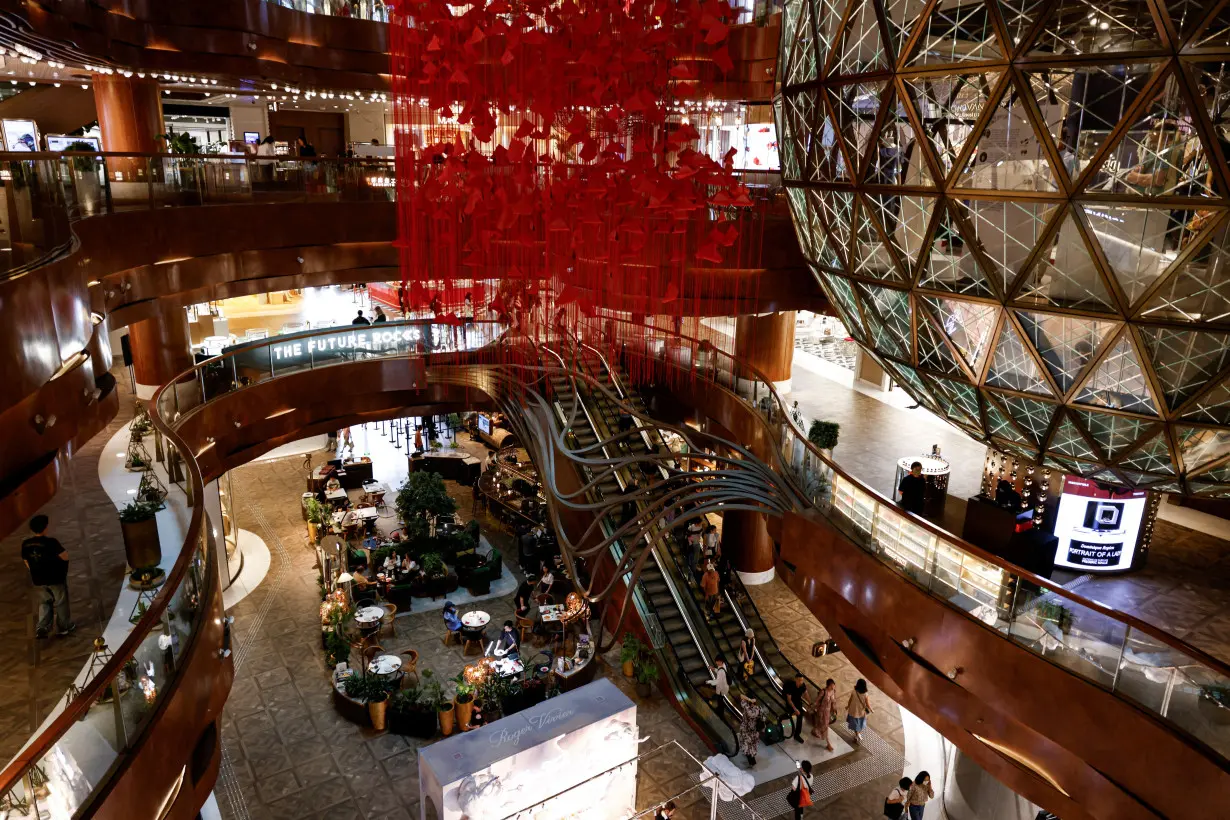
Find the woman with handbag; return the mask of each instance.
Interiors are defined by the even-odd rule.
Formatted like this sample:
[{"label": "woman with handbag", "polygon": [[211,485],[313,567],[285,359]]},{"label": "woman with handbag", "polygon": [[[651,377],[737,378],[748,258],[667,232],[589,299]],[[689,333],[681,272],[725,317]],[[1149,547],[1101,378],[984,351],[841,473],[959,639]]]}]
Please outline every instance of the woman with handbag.
[{"label": "woman with handbag", "polygon": [[923,820],[926,802],[935,796],[929,773],[924,770],[917,774],[908,791],[904,804],[909,813],[909,820]]},{"label": "woman with handbag", "polygon": [[903,777],[884,801],[883,815],[891,820],[900,820],[904,815],[906,810],[905,803],[909,790],[913,783],[909,777]]},{"label": "woman with handbag", "polygon": [[865,730],[868,715],[873,711],[870,706],[868,696],[868,687],[865,679],[858,679],[848,701],[847,708],[847,726],[854,735],[854,743],[861,743],[862,734]]},{"label": "woman with handbag", "polygon": [[812,766],[810,762],[805,760],[799,764],[799,771],[794,784],[787,796],[787,801],[794,811],[794,820],[801,820],[804,808],[813,805],[811,793],[812,783]]},{"label": "woman with handbag", "polygon": [[755,669],[755,654],[756,644],[754,632],[751,628],[747,628],[741,642],[738,654],[738,658],[740,662],[742,676],[745,681],[751,677]]},{"label": "woman with handbag", "polygon": [[818,693],[813,714],[814,721],[811,734],[825,743],[826,751],[835,751],[829,738],[829,727],[836,719],[837,714],[836,699],[836,685],[834,679],[827,679],[824,688]]}]

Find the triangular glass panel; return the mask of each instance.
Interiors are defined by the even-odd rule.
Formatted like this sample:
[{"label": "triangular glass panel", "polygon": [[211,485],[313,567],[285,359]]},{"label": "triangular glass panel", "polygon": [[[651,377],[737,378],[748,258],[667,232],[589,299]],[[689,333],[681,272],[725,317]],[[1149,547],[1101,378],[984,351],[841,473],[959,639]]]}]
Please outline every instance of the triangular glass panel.
[{"label": "triangular glass panel", "polygon": [[1029,255],[1039,240],[1057,207],[1057,203],[1030,201],[1008,202],[1002,201],[969,199],[962,202],[968,217],[967,221],[975,232],[974,238],[982,251],[982,258],[993,266],[993,275],[1001,293],[1008,292]]},{"label": "triangular glass panel", "polygon": [[946,179],[966,141],[970,136],[986,102],[999,80],[1000,71],[987,71],[966,74],[905,79],[905,84],[911,91],[917,112]]},{"label": "triangular glass panel", "polygon": [[[903,274],[908,274],[913,265],[912,246],[902,244],[902,236],[908,241],[914,237],[912,230],[925,231],[926,224],[904,225],[902,209],[903,199],[908,200],[913,198],[904,198],[894,194],[867,193],[862,196],[863,205],[861,213],[866,215],[881,232],[893,252],[893,256],[900,264]],[[907,213],[904,218],[909,219],[912,214]],[[915,245],[921,241],[920,237],[914,241]]]},{"label": "triangular glass panel", "polygon": [[811,17],[811,1],[785,5],[783,12],[783,27],[782,42],[789,44],[783,54],[783,71],[778,81],[785,87],[812,81],[817,79],[817,50],[814,41],[814,30]]},{"label": "triangular glass panel", "polygon": [[809,132],[814,115],[817,94],[813,89],[787,95],[775,101],[775,111],[778,133],[782,135],[780,142],[780,157],[782,165],[783,178],[787,180],[802,180],[804,163],[810,140]]},{"label": "triangular glass panel", "polygon": [[833,74],[841,76],[852,76],[890,68],[890,56],[881,40],[880,29],[874,3],[869,0],[855,0],[855,5],[846,24],[840,55]]},{"label": "triangular glass panel", "polygon": [[1093,157],[1105,138],[1140,94],[1156,67],[1154,63],[1144,63],[1082,66],[1080,68],[1048,67],[1024,72],[1041,113],[1044,130],[1057,147],[1065,170],[1071,180],[1075,180]]},{"label": "triangular glass panel", "polygon": [[1046,438],[1058,405],[1038,400],[1015,396],[995,395],[1001,406],[1008,412],[1021,428],[1028,432],[1032,443],[1038,447]]},{"label": "triangular glass panel", "polygon": [[820,213],[827,228],[832,243],[838,246],[843,254],[849,253],[852,223],[854,218],[853,209],[853,194],[849,192],[828,190],[818,191],[818,198]]},{"label": "triangular glass panel", "polygon": [[953,353],[944,341],[940,332],[926,316],[922,312],[918,316],[917,334],[918,352],[918,366],[944,374],[963,378],[967,377],[960,368]]},{"label": "triangular glass panel", "polygon": [[1015,84],[1010,82],[1007,86],[1005,93],[980,136],[972,153],[957,176],[956,187],[1005,191],[1009,190],[1043,192],[1057,191],[1059,187],[1050,162],[1028,116],[1025,99]]},{"label": "triangular glass panel", "polygon": [[909,395],[937,414],[944,415],[940,409],[941,402],[938,401],[919,375],[912,367],[887,360],[885,364],[897,383],[903,387]]},{"label": "triangular glass panel", "polygon": [[1014,425],[1006,414],[1000,410],[994,402],[986,402],[986,416],[989,434],[995,437],[1002,438],[1021,444],[1032,446],[1037,446],[1032,442]]},{"label": "triangular glass panel", "polygon": [[1135,487],[1148,487],[1161,481],[1169,480],[1164,476],[1152,475],[1135,471],[1119,468],[1117,471]]},{"label": "triangular glass panel", "polygon": [[1186,247],[1194,235],[1184,220],[1176,222],[1174,209],[1130,206],[1110,203],[1085,203],[1083,208],[1093,235],[1098,241],[1129,303],[1133,304],[1172,264],[1182,248]]},{"label": "triangular glass panel", "polygon": [[[1223,464],[1199,475],[1198,480],[1203,484],[1211,487],[1220,484],[1224,484],[1230,481],[1230,464]],[[1189,485],[1193,485],[1196,483],[1189,479]]]},{"label": "triangular glass panel", "polygon": [[787,198],[800,247],[807,259],[814,262],[820,258],[820,249],[827,240],[824,229],[820,225],[818,231],[811,226],[811,216],[808,212],[807,203],[807,197],[808,189],[793,187],[786,187]]},{"label": "triangular glass panel", "polygon": [[1059,229],[1034,260],[1015,298],[1018,303],[1052,306],[1110,313],[1116,311],[1115,303],[1109,293],[1071,213],[1067,212]]},{"label": "triangular glass panel", "polygon": [[1010,41],[1011,51],[1015,53],[1020,47],[1024,38],[1030,34],[1039,16],[1044,13],[1051,0],[994,0],[996,5],[1005,24]]},{"label": "triangular glass panel", "polygon": [[1036,363],[1010,321],[1004,321],[986,378],[986,384],[1024,392],[1036,393],[1048,396],[1053,395]]},{"label": "triangular glass panel", "polygon": [[1173,410],[1201,389],[1230,363],[1230,334],[1181,330],[1162,327],[1142,327],[1141,332],[1145,348],[1163,392],[1168,407]]},{"label": "triangular glass panel", "polygon": [[1178,39],[1181,43],[1190,37],[1199,25],[1208,15],[1210,4],[1207,0],[1167,0],[1166,5],[1170,18],[1178,35]]},{"label": "triangular glass panel", "polygon": [[[880,286],[859,284],[858,288],[864,295],[864,305],[872,308],[879,321],[873,322],[872,333],[877,340],[884,337],[892,339],[901,353],[897,357],[907,361],[912,361],[910,354],[912,332],[909,297],[905,291]],[[868,321],[872,323],[872,317],[868,315]]]},{"label": "triangular glass panel", "polygon": [[[825,218],[826,214],[822,193],[819,189],[810,188],[806,189],[787,189],[791,191],[798,190],[805,190],[805,199],[809,240],[814,260],[823,267],[836,270],[845,270],[844,259],[845,248],[839,249],[835,240],[830,234]],[[803,249],[807,254],[807,247]]]},{"label": "triangular glass panel", "polygon": [[985,352],[999,312],[999,306],[941,297],[921,297],[935,312],[945,333],[961,353],[969,367],[976,373],[981,369],[982,357]]},{"label": "triangular glass panel", "polygon": [[1150,439],[1122,462],[1121,466],[1137,470],[1171,475],[1175,473],[1170,452],[1163,431]]},{"label": "triangular glass panel", "polygon": [[[1230,48],[1230,8],[1222,7],[1203,29],[1193,43],[1194,47],[1204,49],[1223,49]],[[1210,4],[1204,3],[1206,10]]]},{"label": "triangular glass panel", "polygon": [[1179,483],[1175,481],[1169,481],[1152,486],[1150,489],[1156,492],[1163,493],[1181,493],[1182,489]]},{"label": "triangular glass panel", "polygon": [[1088,185],[1088,189],[1132,196],[1170,196],[1215,197],[1206,148],[1192,124],[1192,112],[1174,72],[1165,80],[1161,89],[1111,151]]},{"label": "triangular glass panel", "polygon": [[941,208],[939,221],[919,283],[920,287],[931,288],[972,295],[989,297],[994,295],[989,282],[971,249],[967,247],[964,235],[949,208]]},{"label": "triangular glass panel", "polygon": [[850,179],[850,170],[840,146],[838,132],[831,118],[821,105],[817,105],[811,132],[806,141],[807,150],[803,157],[804,165],[802,169],[804,179],[815,182],[846,181]]},{"label": "triangular glass panel", "polygon": [[1227,486],[1219,481],[1207,481],[1201,480],[1207,475],[1211,475],[1212,471],[1199,477],[1199,479],[1195,480],[1188,478],[1187,483],[1189,494],[1205,498],[1216,498],[1218,499],[1230,497],[1230,486]]},{"label": "triangular glass panel", "polygon": [[1031,342],[1062,392],[1068,392],[1084,368],[1093,358],[1106,336],[1115,326],[1114,322],[1090,319],[1082,317],[1023,312],[1019,312],[1018,317],[1027,339]]},{"label": "triangular glass panel", "polygon": [[950,0],[935,5],[907,65],[916,66],[994,60],[1003,56],[986,4],[981,0]]},{"label": "triangular glass panel", "polygon": [[1043,460],[1043,466],[1057,470],[1063,473],[1074,474],[1079,474],[1079,468],[1075,463],[1066,461],[1052,456],[1046,456]]},{"label": "triangular glass panel", "polygon": [[1194,62],[1185,64],[1191,69],[1194,76],[1194,84],[1197,106],[1203,105],[1214,128],[1215,138],[1220,144],[1223,158],[1230,154],[1230,146],[1227,146],[1227,137],[1230,132],[1230,62],[1213,57],[1210,62]]},{"label": "triangular glass panel", "polygon": [[1230,431],[1215,429],[1188,427],[1176,427],[1175,431],[1178,450],[1183,462],[1184,471],[1190,473],[1204,466],[1220,460],[1230,454]]},{"label": "triangular glass panel", "polygon": [[876,194],[867,196],[868,201],[873,203],[876,214],[911,276],[916,268],[918,259],[924,248],[932,214],[936,201],[934,197],[918,196],[900,196],[893,194]]},{"label": "triangular glass panel", "polygon": [[946,400],[942,407],[948,416],[963,423],[981,429],[982,425],[976,388],[968,384],[950,379],[932,376],[930,381]]},{"label": "triangular glass panel", "polygon": [[1098,459],[1099,457],[1069,418],[1065,417],[1057,428],[1048,448],[1051,452],[1087,459]]},{"label": "triangular glass panel", "polygon": [[1123,480],[1115,473],[1109,469],[1105,469],[1092,475],[1091,478],[1099,482],[1117,484],[1123,484]]},{"label": "triangular glass panel", "polygon": [[829,56],[836,47],[839,26],[846,8],[846,0],[814,0],[817,11],[815,18],[815,24],[819,41],[817,45],[817,61],[818,69],[822,69],[827,64]]},{"label": "triangular glass panel", "polygon": [[1092,374],[1077,393],[1075,401],[1080,404],[1104,407],[1157,416],[1157,409],[1129,333],[1124,333],[1096,367]]},{"label": "triangular glass panel", "polygon": [[857,220],[858,227],[854,237],[853,248],[851,254],[851,266],[853,273],[877,279],[902,283],[905,282],[905,277],[897,265],[890,248],[886,246],[874,222],[874,215],[864,200],[859,206]]},{"label": "triangular glass panel", "polygon": [[1072,410],[1075,416],[1101,448],[1108,459],[1115,460],[1126,450],[1132,446],[1153,423],[1141,419],[1083,410]]},{"label": "triangular glass panel", "polygon": [[918,20],[919,15],[925,8],[928,0],[887,0],[884,4],[890,33],[892,56],[894,60],[901,52]]},{"label": "triangular glass panel", "polygon": [[870,144],[876,119],[881,103],[881,95],[887,81],[876,81],[864,83],[856,83],[830,88],[830,98],[835,114],[838,130],[844,140],[851,162],[858,168],[861,164]]},{"label": "triangular glass panel", "polygon": [[1159,27],[1149,11],[1148,4],[1141,2],[1111,4],[1098,0],[1061,0],[1053,4],[1052,10],[1031,49],[1031,54],[1055,54],[1078,55],[1130,51],[1160,50],[1160,43],[1157,38]]},{"label": "triangular glass panel", "polygon": [[779,154],[783,180],[797,181],[801,179],[800,172],[800,164],[797,157],[796,147],[792,138],[785,112],[784,98],[779,94],[773,101],[774,120],[776,133],[781,135]]},{"label": "triangular glass panel", "polygon": [[903,185],[935,187],[935,182],[927,169],[925,158],[921,150],[917,148],[914,131],[906,110],[899,97],[889,89],[886,93],[890,95],[884,120],[874,150],[866,160],[866,168],[863,174],[865,183],[887,185]]},{"label": "triangular glass panel", "polygon": [[1192,407],[1181,418],[1199,423],[1210,423],[1230,426],[1230,380],[1224,380],[1218,385],[1195,401]]},{"label": "triangular glass panel", "polygon": [[867,338],[862,317],[859,311],[857,297],[847,280],[842,277],[826,272],[818,272],[832,303],[837,309],[844,325],[861,338]]},{"label": "triangular glass panel", "polygon": [[1214,233],[1213,237],[1176,271],[1147,302],[1142,312],[1143,317],[1151,319],[1174,319],[1191,322],[1224,322],[1230,319],[1230,222]]}]

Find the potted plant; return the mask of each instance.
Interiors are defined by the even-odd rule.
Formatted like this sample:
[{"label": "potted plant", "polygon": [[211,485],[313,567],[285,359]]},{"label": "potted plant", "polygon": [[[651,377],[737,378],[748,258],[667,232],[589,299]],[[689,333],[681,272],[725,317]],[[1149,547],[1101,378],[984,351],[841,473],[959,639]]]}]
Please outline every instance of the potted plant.
[{"label": "potted plant", "polygon": [[161,562],[161,554],[156,515],[161,506],[158,502],[134,501],[121,509],[119,515],[125,548],[126,559],[130,568],[134,569],[154,567]]},{"label": "potted plant", "polygon": [[439,703],[437,707],[438,716],[441,732],[446,737],[452,734],[454,727],[454,704],[451,700],[443,699]]},{"label": "potted plant", "polygon": [[833,422],[818,420],[813,420],[808,431],[808,440],[819,449],[830,453],[837,446],[840,424]]},{"label": "potted plant", "polygon": [[319,543],[320,533],[320,529],[325,523],[328,512],[323,504],[313,497],[306,501],[307,521],[309,538],[312,544]]},{"label": "potted plant", "polygon": [[411,542],[427,537],[430,530],[429,522],[433,517],[441,515],[450,515],[457,510],[456,502],[449,496],[444,481],[438,474],[427,472],[415,472],[410,474],[398,493],[395,505],[403,525],[403,535]]},{"label": "potted plant", "polygon": [[352,699],[366,703],[370,720],[374,729],[381,731],[385,731],[390,688],[390,682],[383,678],[372,675],[363,675],[347,678],[343,684],[345,694]]},{"label": "potted plant", "polygon": [[659,670],[657,664],[648,653],[643,653],[634,664],[635,687],[638,697],[647,698],[652,694],[653,685],[659,680]]},{"label": "potted plant", "polygon": [[634,665],[642,650],[642,644],[638,638],[630,632],[626,632],[621,645],[620,656],[621,665],[624,676],[630,679],[634,676]]},{"label": "potted plant", "polygon": [[388,729],[396,734],[428,739],[435,735],[438,724],[438,707],[436,703],[424,703],[424,691],[420,684],[416,686],[396,692],[391,696],[388,708]]},{"label": "potted plant", "polygon": [[474,696],[474,686],[464,681],[464,672],[457,674],[453,681],[456,685],[456,693],[454,701],[456,712],[458,727],[461,731],[468,731],[470,719],[472,715]]}]

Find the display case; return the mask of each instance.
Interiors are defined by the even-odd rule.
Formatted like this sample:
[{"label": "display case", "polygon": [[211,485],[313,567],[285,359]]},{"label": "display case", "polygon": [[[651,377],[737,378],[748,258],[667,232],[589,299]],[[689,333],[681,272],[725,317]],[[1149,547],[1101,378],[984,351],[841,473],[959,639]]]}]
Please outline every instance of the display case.
[{"label": "display case", "polygon": [[833,509],[845,518],[861,533],[869,537],[872,533],[876,504],[872,497],[858,489],[850,482],[838,475],[834,477],[833,488]]},{"label": "display case", "polygon": [[875,541],[885,556],[891,560],[905,573],[925,585],[929,569],[930,557],[934,552],[935,536],[908,520],[905,516],[882,510],[875,523]]}]

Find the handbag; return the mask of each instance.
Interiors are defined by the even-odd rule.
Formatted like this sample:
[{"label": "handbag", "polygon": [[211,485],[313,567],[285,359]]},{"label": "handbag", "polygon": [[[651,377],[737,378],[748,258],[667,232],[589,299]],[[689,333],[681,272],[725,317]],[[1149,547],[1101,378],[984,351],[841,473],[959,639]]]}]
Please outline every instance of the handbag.
[{"label": "handbag", "polygon": [[794,808],[801,808],[814,805],[811,797],[810,788],[800,774],[800,787],[797,805]]},{"label": "handbag", "polygon": [[749,676],[753,674],[754,670],[754,662],[751,658],[743,662],[743,671],[745,676]]},{"label": "handbag", "polygon": [[898,820],[904,815],[905,811],[904,803],[892,803],[886,798],[884,804],[883,815],[891,820]]}]

